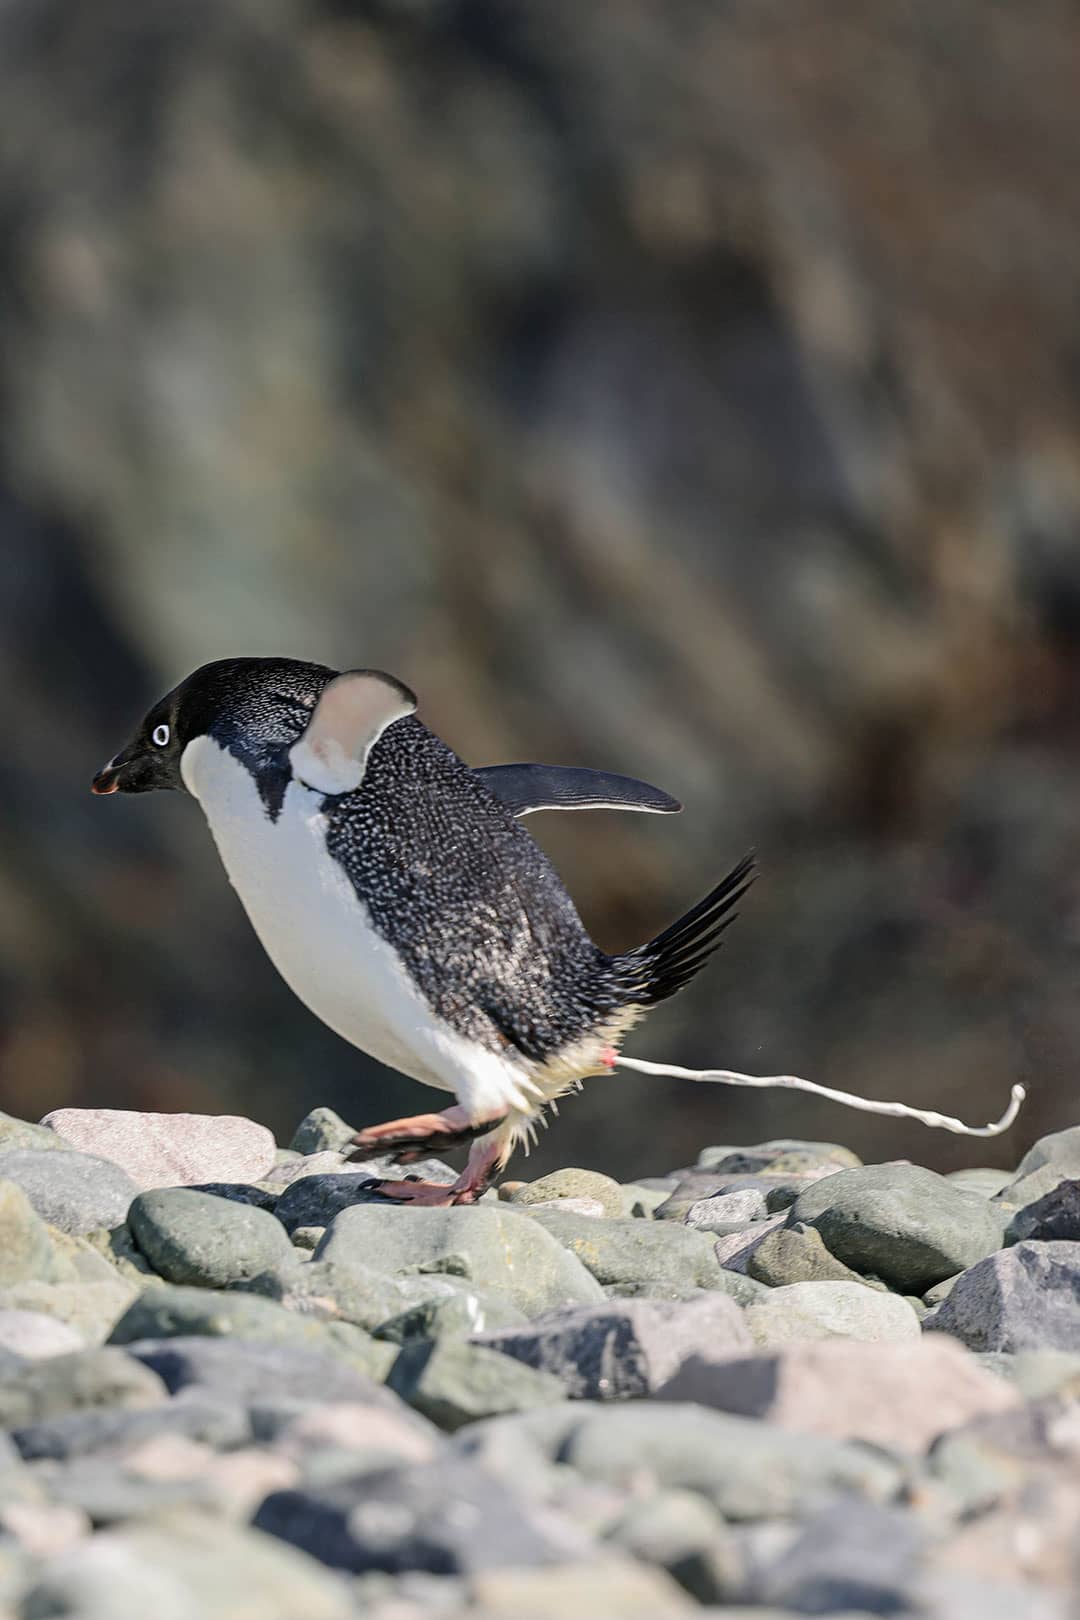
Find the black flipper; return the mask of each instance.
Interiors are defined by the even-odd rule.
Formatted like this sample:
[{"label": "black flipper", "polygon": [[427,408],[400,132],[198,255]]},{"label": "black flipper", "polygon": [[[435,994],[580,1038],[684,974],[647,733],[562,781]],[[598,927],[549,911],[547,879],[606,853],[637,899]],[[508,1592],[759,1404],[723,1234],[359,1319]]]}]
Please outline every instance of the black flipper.
[{"label": "black flipper", "polygon": [[476,772],[491,792],[518,818],[542,810],[612,809],[654,813],[673,813],[681,811],[682,805],[674,798],[656,787],[626,776],[584,768],[564,767],[533,763],[518,763],[478,768]]}]

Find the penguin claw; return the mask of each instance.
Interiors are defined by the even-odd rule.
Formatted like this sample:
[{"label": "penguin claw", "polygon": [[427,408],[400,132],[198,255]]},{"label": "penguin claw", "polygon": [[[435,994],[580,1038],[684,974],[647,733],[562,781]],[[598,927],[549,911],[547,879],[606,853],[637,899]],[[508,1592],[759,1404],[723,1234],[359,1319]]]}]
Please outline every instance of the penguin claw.
[{"label": "penguin claw", "polygon": [[389,1201],[432,1207],[444,1207],[475,1202],[480,1192],[476,1189],[421,1181],[415,1177],[398,1181],[366,1182],[364,1188]]}]

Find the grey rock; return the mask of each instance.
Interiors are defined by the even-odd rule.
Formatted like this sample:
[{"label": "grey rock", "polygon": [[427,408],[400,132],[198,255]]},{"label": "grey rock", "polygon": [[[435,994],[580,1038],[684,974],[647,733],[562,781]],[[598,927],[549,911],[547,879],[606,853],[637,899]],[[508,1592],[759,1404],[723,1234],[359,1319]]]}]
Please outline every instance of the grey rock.
[{"label": "grey rock", "polygon": [[46,1460],[37,1462],[33,1472],[47,1490],[49,1500],[83,1511],[96,1529],[140,1519],[171,1515],[178,1509],[195,1506],[220,1509],[220,1499],[210,1478],[204,1473],[187,1474],[179,1478],[154,1479],[129,1467],[124,1457],[88,1455],[68,1458],[62,1463]]},{"label": "grey rock", "polygon": [[524,1329],[486,1334],[479,1342],[556,1377],[569,1396],[593,1400],[612,1400],[650,1395],[667,1382],[686,1358],[700,1352],[737,1355],[752,1344],[743,1314],[735,1302],[721,1294],[704,1292],[691,1301],[629,1300],[549,1314]]},{"label": "grey rock", "polygon": [[303,1347],[242,1338],[219,1339],[193,1336],[133,1341],[126,1352],[156,1376],[171,1395],[193,1388],[218,1400],[244,1407],[292,1399],[305,1403],[351,1403],[400,1412],[400,1402],[383,1385],[339,1357]]},{"label": "grey rock", "polygon": [[11,1429],[89,1408],[136,1409],[159,1405],[166,1399],[166,1388],[159,1377],[121,1350],[104,1347],[55,1356],[29,1363],[0,1379],[0,1423]]},{"label": "grey rock", "polygon": [[469,1594],[480,1607],[473,1612],[481,1620],[547,1620],[551,1617],[586,1617],[590,1620],[683,1620],[683,1616],[699,1616],[700,1610],[662,1569],[620,1557],[592,1557],[559,1567],[498,1569],[480,1572],[469,1581]]},{"label": "grey rock", "polygon": [[1024,1207],[1037,1201],[1064,1180],[1080,1178],[1080,1127],[1074,1126],[1038,1139],[1020,1161],[1014,1176],[1001,1190],[995,1201],[1012,1208]]},{"label": "grey rock", "polygon": [[240,1183],[217,1181],[191,1184],[192,1190],[224,1200],[275,1212],[283,1189],[264,1180],[257,1183]]},{"label": "grey rock", "polygon": [[958,1189],[938,1174],[915,1165],[896,1163],[842,1171],[805,1190],[793,1207],[792,1220],[818,1228],[830,1253],[853,1269],[878,1276],[901,1292],[917,1294],[1001,1248],[1005,1223],[1001,1211],[980,1195]]},{"label": "grey rock", "polygon": [[43,1312],[0,1307],[0,1350],[11,1353],[21,1358],[36,1359],[66,1354],[84,1348],[86,1342],[75,1328]]},{"label": "grey rock", "polygon": [[162,1188],[137,1195],[128,1213],[128,1223],[140,1249],[158,1274],[174,1284],[219,1288],[242,1283],[270,1269],[298,1263],[284,1227],[267,1211],[217,1198],[190,1188]]},{"label": "grey rock", "polygon": [[78,1151],[59,1153],[38,1149],[21,1149],[0,1154],[0,1176],[19,1185],[39,1215],[48,1223],[67,1233],[82,1233],[98,1228],[116,1226],[124,1220],[129,1206],[138,1189],[127,1174],[113,1163]]},{"label": "grey rock", "polygon": [[754,1355],[733,1355],[706,1347],[687,1358],[658,1392],[661,1399],[689,1402],[773,1423],[792,1430],[866,1442],[899,1453],[921,1453],[939,1435],[978,1416],[1015,1407],[1019,1395],[958,1346],[944,1338],[924,1337],[915,1342],[869,1344],[840,1340],[798,1343]]},{"label": "grey rock", "polygon": [[378,1344],[352,1323],[322,1320],[290,1311],[274,1301],[246,1293],[161,1285],[146,1290],[130,1304],[112,1331],[110,1342],[123,1345],[142,1339],[197,1336],[245,1338],[283,1345],[294,1345],[340,1356],[353,1366],[377,1378],[383,1378],[395,1356],[390,1346]]},{"label": "grey rock", "polygon": [[1063,1180],[1040,1198],[1018,1210],[1013,1216],[1006,1230],[1005,1243],[1012,1244],[1027,1239],[1042,1241],[1080,1241],[1080,1179]]},{"label": "grey rock", "polygon": [[531,1214],[553,1210],[593,1219],[603,1219],[605,1215],[604,1205],[595,1199],[579,1197],[575,1198],[566,1197],[526,1204],[513,1201],[515,1208],[526,1214]]},{"label": "grey rock", "polygon": [[692,1229],[715,1234],[719,1236],[742,1230],[755,1221],[764,1218],[768,1212],[765,1195],[757,1188],[746,1189],[717,1194],[691,1205],[684,1218],[685,1224]]},{"label": "grey rock", "polygon": [[715,1286],[720,1269],[710,1236],[672,1223],[657,1223],[625,1218],[596,1221],[557,1211],[544,1211],[533,1218],[568,1251],[573,1254],[598,1282],[609,1288],[643,1290],[656,1297],[677,1297],[684,1289]]},{"label": "grey rock", "polygon": [[464,1424],[508,1412],[515,1412],[562,1402],[566,1392],[558,1378],[488,1346],[457,1339],[440,1342],[419,1342],[403,1347],[388,1376],[387,1385],[409,1405],[443,1429],[452,1432]]},{"label": "grey rock", "polygon": [[697,1168],[723,1173],[798,1172],[815,1168],[846,1169],[858,1167],[861,1163],[859,1156],[841,1144],[791,1139],[778,1139],[755,1146],[739,1148],[723,1147],[709,1147],[702,1150],[697,1161]]},{"label": "grey rock", "polygon": [[13,1182],[0,1179],[0,1286],[4,1287],[30,1280],[49,1280],[55,1270],[55,1258],[47,1227],[35,1210],[23,1189]]},{"label": "grey rock", "polygon": [[975,1354],[975,1360],[986,1369],[1011,1384],[1025,1399],[1034,1400],[1059,1393],[1074,1396],[1080,1393],[1080,1351],[1035,1350],[1015,1352],[984,1352]]},{"label": "grey rock", "polygon": [[[445,1291],[436,1296],[431,1294],[382,1323],[375,1331],[375,1338],[403,1345],[416,1339],[437,1340],[452,1338],[469,1338],[476,1334],[506,1328],[514,1329],[526,1325],[529,1319],[526,1314],[501,1295],[489,1290],[475,1289],[455,1279],[439,1279]],[[428,1278],[429,1285],[437,1280]]]},{"label": "grey rock", "polygon": [[961,1273],[946,1279],[927,1290],[922,1297],[922,1301],[927,1311],[939,1304],[948,1296]]},{"label": "grey rock", "polygon": [[848,1502],[831,1506],[814,1518],[781,1557],[750,1575],[747,1593],[761,1603],[812,1615],[855,1613],[886,1615],[917,1609],[913,1588],[923,1559],[927,1531],[914,1514],[869,1502]]},{"label": "grey rock", "polygon": [[1023,1241],[983,1260],[958,1277],[947,1298],[924,1319],[924,1330],[949,1333],[975,1351],[1013,1351],[1046,1349],[1080,1351],[1080,1243]]},{"label": "grey rock", "polygon": [[[314,1259],[368,1263],[393,1274],[437,1269],[504,1293],[513,1304],[531,1316],[566,1303],[589,1303],[602,1297],[599,1287],[575,1256],[567,1251],[544,1228],[556,1216],[526,1216],[501,1203],[451,1208],[395,1207],[383,1203],[350,1207],[335,1217]],[[591,1222],[591,1227],[606,1227],[610,1223]]]},{"label": "grey rock", "polygon": [[[329,1226],[339,1212],[356,1205],[387,1208],[386,1202],[365,1188],[369,1178],[402,1179],[403,1169],[386,1161],[372,1160],[335,1174],[308,1175],[293,1180],[277,1201],[275,1215],[291,1233],[296,1227],[310,1225]],[[408,1170],[426,1180],[449,1184],[456,1179],[456,1172],[437,1160],[423,1160],[409,1166]]]},{"label": "grey rock", "polygon": [[975,1167],[946,1173],[946,1179],[952,1184],[964,1190],[978,1193],[988,1198],[995,1197],[1013,1178],[1011,1172],[997,1168],[983,1167]]},{"label": "grey rock", "polygon": [[[1076,1429],[1076,1407],[1070,1398],[1053,1395],[1023,1402],[1010,1410],[981,1417],[943,1436],[931,1451],[927,1466],[931,1476],[945,1485],[960,1511],[967,1514],[1005,1499],[1016,1502],[1019,1489],[1036,1504],[1040,1501],[1040,1485],[1054,1479],[1075,1479]],[[1075,1539],[1075,1511],[1071,1516],[1071,1535]],[[1050,1551],[1049,1542],[1041,1548],[1044,1557]]]},{"label": "grey rock", "polygon": [[[710,1292],[720,1292],[731,1298],[739,1305],[744,1307],[765,1297],[769,1291],[766,1284],[740,1271],[721,1266],[718,1281],[710,1285]],[[682,1297],[686,1299],[695,1297],[694,1291],[687,1291]]]},{"label": "grey rock", "polygon": [[626,1216],[645,1219],[652,1219],[656,1210],[670,1197],[670,1190],[667,1186],[658,1188],[640,1183],[629,1183],[622,1186],[624,1206],[622,1213]]},{"label": "grey rock", "polygon": [[780,1212],[740,1232],[731,1234],[717,1239],[714,1250],[718,1262],[725,1273],[732,1272],[746,1275],[750,1261],[759,1246],[770,1233],[783,1227],[790,1217],[784,1212]]},{"label": "grey rock", "polygon": [[397,1344],[416,1337],[465,1336],[502,1325],[514,1325],[528,1318],[503,1296],[489,1289],[477,1288],[461,1277],[433,1274],[390,1276],[359,1263],[314,1259],[307,1264],[257,1278],[252,1286],[297,1312],[350,1322]]},{"label": "grey rock", "polygon": [[289,1145],[291,1150],[305,1156],[328,1151],[343,1153],[351,1143],[356,1133],[355,1127],[348,1124],[332,1108],[321,1106],[310,1111],[298,1125]]},{"label": "grey rock", "polygon": [[75,1281],[55,1284],[43,1281],[31,1280],[10,1285],[4,1291],[4,1303],[7,1308],[42,1313],[70,1326],[86,1344],[103,1343],[137,1293],[132,1285],[118,1276],[102,1282]]},{"label": "grey rock", "polygon": [[816,1228],[799,1223],[789,1226],[780,1226],[766,1234],[747,1259],[747,1271],[750,1276],[771,1287],[801,1282],[841,1281],[862,1283],[861,1275],[843,1264],[830,1253]]},{"label": "grey rock", "polygon": [[85,1540],[48,1563],[22,1601],[25,1620],[64,1614],[83,1620],[171,1620],[239,1620],[253,1615],[265,1620],[348,1620],[356,1613],[344,1582],[315,1562],[245,1526],[230,1524],[211,1512],[190,1509],[174,1512],[165,1523],[132,1523]]},{"label": "grey rock", "polygon": [[146,1409],[111,1409],[78,1411],[16,1428],[12,1433],[16,1445],[24,1460],[47,1459],[63,1460],[84,1455],[120,1455],[155,1437],[174,1433],[224,1449],[247,1442],[252,1435],[247,1415],[238,1407],[208,1399],[174,1400]]},{"label": "grey rock", "polygon": [[0,1156],[12,1150],[34,1149],[45,1151],[68,1151],[71,1145],[46,1126],[21,1120],[13,1116],[0,1112]]},{"label": "grey rock", "polygon": [[325,1233],[326,1228],[322,1226],[306,1226],[294,1228],[291,1234],[291,1242],[296,1249],[310,1254],[315,1250]]},{"label": "grey rock", "polygon": [[49,1113],[41,1122],[78,1150],[108,1160],[126,1170],[139,1191],[162,1186],[192,1185],[213,1181],[247,1183],[258,1182],[275,1163],[276,1146],[272,1134],[263,1126],[243,1117],[153,1113],[122,1110],[64,1108]]},{"label": "grey rock", "polygon": [[703,1494],[732,1522],[783,1517],[806,1518],[840,1496],[856,1495],[877,1502],[892,1500],[902,1476],[896,1462],[857,1444],[795,1433],[747,1419],[705,1410],[698,1406],[648,1402],[571,1408],[570,1433],[559,1434],[560,1408],[535,1416],[547,1421],[556,1446],[555,1457],[587,1477],[626,1487],[651,1476],[662,1487],[686,1488]]},{"label": "grey rock", "polygon": [[802,1282],[774,1288],[745,1309],[746,1324],[756,1344],[764,1347],[837,1336],[864,1341],[918,1339],[920,1332],[919,1318],[909,1302],[893,1294],[872,1290],[859,1283],[837,1282]]},{"label": "grey rock", "polygon": [[296,1181],[306,1177],[315,1176],[354,1174],[365,1180],[368,1173],[358,1167],[354,1169],[348,1165],[342,1154],[331,1150],[323,1150],[307,1156],[296,1155],[278,1164],[268,1172],[263,1185],[276,1187],[282,1190]]},{"label": "grey rock", "polygon": [[255,1514],[255,1526],[300,1548],[330,1567],[361,1573],[370,1570],[473,1574],[488,1568],[555,1563],[567,1556],[558,1539],[536,1520],[526,1503],[508,1486],[466,1459],[452,1458],[435,1463],[378,1471],[318,1488],[276,1492],[267,1497]]},{"label": "grey rock", "polygon": [[525,1183],[512,1193],[508,1201],[513,1205],[531,1205],[547,1203],[558,1200],[588,1198],[600,1203],[604,1215],[619,1218],[624,1215],[624,1201],[622,1187],[611,1178],[598,1172],[580,1168],[568,1167],[548,1174],[531,1183]]},{"label": "grey rock", "polygon": [[662,1490],[641,1500],[633,1500],[606,1533],[606,1541],[643,1562],[664,1569],[701,1604],[722,1604],[745,1585],[742,1557],[734,1539],[715,1509],[700,1496],[685,1490]]}]

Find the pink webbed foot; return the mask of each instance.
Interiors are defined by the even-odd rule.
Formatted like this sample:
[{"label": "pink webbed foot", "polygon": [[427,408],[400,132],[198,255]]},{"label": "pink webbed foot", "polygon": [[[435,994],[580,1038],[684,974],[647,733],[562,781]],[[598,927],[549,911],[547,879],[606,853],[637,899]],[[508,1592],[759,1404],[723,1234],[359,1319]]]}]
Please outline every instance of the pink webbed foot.
[{"label": "pink webbed foot", "polygon": [[358,1159],[382,1153],[395,1155],[397,1162],[405,1163],[424,1157],[427,1153],[448,1151],[456,1147],[471,1144],[479,1137],[488,1133],[501,1120],[497,1117],[474,1121],[460,1105],[454,1105],[446,1110],[399,1119],[361,1130],[352,1138],[352,1150],[346,1157]]},{"label": "pink webbed foot", "polygon": [[445,1207],[475,1203],[488,1187],[508,1147],[500,1132],[494,1131],[474,1142],[465,1169],[453,1184],[444,1185],[415,1180],[373,1182],[367,1185],[369,1190],[393,1201],[430,1207]]}]

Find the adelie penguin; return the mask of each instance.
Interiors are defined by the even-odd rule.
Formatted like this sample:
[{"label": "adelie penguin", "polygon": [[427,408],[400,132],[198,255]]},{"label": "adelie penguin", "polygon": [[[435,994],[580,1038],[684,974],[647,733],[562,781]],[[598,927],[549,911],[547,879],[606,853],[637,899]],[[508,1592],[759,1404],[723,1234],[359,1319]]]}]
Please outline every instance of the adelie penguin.
[{"label": "adelie penguin", "polygon": [[653,940],[631,951],[609,956],[591,940],[553,867],[519,820],[536,809],[608,807],[665,813],[681,808],[670,796],[626,777],[538,764],[471,769],[415,716],[416,699],[405,685],[378,670],[346,671],[280,658],[240,658],[208,663],[153,706],[130,741],[93,780],[95,794],[183,788],[203,807],[231,882],[274,965],[301,1000],[344,1039],[415,1079],[453,1094],[455,1102],[443,1110],[364,1129],[355,1138],[357,1157],[390,1152],[403,1161],[470,1143],[467,1167],[451,1188],[409,1179],[378,1184],[384,1195],[417,1203],[472,1203],[554,1098],[614,1065],[620,1041],[647,1010],[685,985],[714,950],[752,873],[746,859],[694,908]]}]

